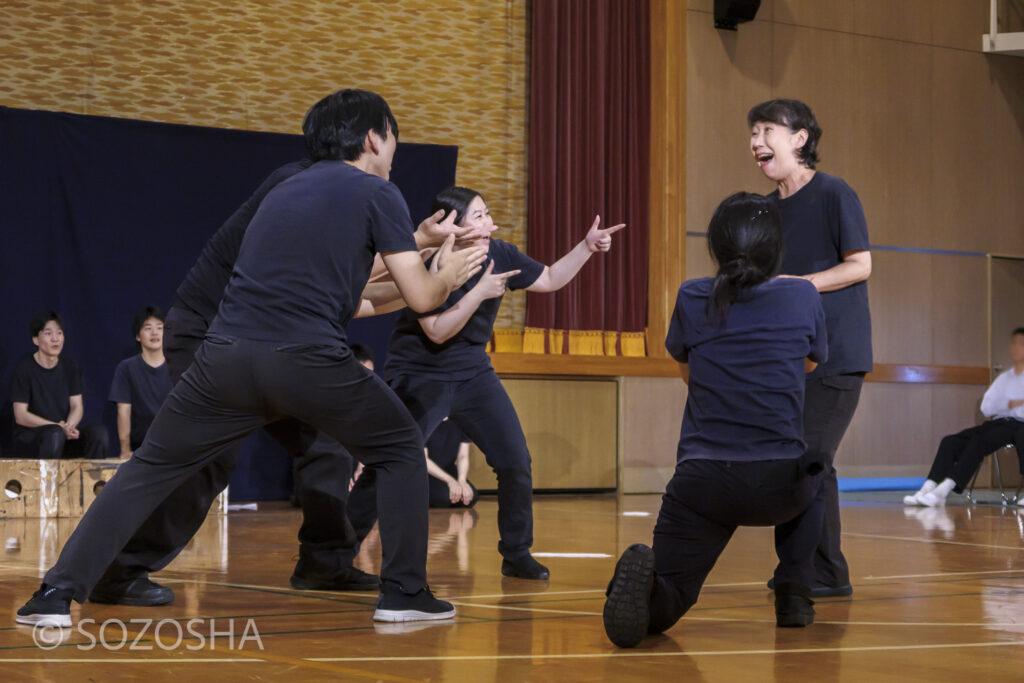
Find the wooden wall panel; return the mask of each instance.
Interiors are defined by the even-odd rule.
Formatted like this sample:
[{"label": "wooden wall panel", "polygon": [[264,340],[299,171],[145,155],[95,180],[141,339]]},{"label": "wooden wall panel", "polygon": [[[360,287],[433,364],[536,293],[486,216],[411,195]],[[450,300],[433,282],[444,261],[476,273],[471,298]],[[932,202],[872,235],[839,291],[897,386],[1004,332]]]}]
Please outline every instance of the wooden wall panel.
[{"label": "wooden wall panel", "polygon": [[[503,383],[518,413],[532,456],[533,480],[535,489],[613,489],[617,487],[618,407],[618,388],[615,380],[505,379]],[[496,478],[479,451],[474,447],[471,453],[470,479],[478,489],[491,490],[496,489]]]},{"label": "wooden wall panel", "polygon": [[[928,259],[932,264],[931,272],[932,280],[931,313],[929,323],[932,347],[932,362],[938,365],[987,366],[987,358],[984,350],[987,337],[986,270],[985,258],[945,255],[905,254],[905,259]],[[886,298],[879,297],[879,304],[897,296],[898,292],[886,292]]]},{"label": "wooden wall panel", "polygon": [[[694,13],[687,25],[687,194],[686,231],[705,231],[714,209],[728,195],[739,190],[766,191],[771,189],[754,163],[749,148],[749,131],[746,125],[746,114],[751,106],[771,96],[771,23],[756,21],[740,26],[741,32],[718,31],[714,28],[712,16],[702,13]],[[686,277],[694,277],[688,269]]]},{"label": "wooden wall panel", "polygon": [[686,385],[679,378],[646,378],[624,377],[620,380],[620,490],[625,493],[661,493],[674,470],[679,434],[687,393]]}]

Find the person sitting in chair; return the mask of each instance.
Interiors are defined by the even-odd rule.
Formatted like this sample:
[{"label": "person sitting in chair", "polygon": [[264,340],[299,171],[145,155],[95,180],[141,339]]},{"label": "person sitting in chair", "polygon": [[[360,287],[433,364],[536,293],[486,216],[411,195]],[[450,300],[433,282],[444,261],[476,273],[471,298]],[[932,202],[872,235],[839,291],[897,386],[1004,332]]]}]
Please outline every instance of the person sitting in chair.
[{"label": "person sitting in chair", "polygon": [[47,459],[76,458],[100,459],[108,457],[108,435],[103,425],[80,426],[84,411],[82,374],[78,366],[72,359],[62,356],[65,339],[63,325],[58,314],[53,310],[37,313],[31,321],[29,328],[36,351],[26,356],[16,365],[12,374],[11,395],[15,423],[14,438],[14,450],[17,457]]},{"label": "person sitting in chair", "polygon": [[1000,374],[985,392],[981,405],[981,411],[988,420],[981,424],[943,438],[926,481],[918,492],[904,497],[904,504],[931,507],[943,505],[950,492],[962,493],[986,456],[1008,444],[1014,444],[1019,454],[1024,452],[1024,327],[1018,327],[1011,335],[1010,351],[1013,367]]}]

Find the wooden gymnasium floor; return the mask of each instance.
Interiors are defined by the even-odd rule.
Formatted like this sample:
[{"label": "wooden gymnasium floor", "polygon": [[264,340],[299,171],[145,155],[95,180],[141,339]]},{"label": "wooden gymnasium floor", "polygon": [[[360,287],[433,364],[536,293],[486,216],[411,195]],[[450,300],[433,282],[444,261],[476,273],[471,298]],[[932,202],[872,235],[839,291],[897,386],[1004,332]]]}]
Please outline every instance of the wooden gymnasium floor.
[{"label": "wooden gymnasium floor", "polygon": [[[545,584],[500,577],[494,497],[484,497],[475,512],[431,511],[429,576],[434,591],[459,605],[455,623],[376,627],[371,620],[373,597],[365,594],[295,592],[289,588],[299,513],[280,503],[209,520],[188,551],[159,577],[178,592],[175,604],[160,608],[128,608],[91,604],[73,607],[73,616],[94,619],[95,624],[48,651],[34,646],[31,629],[15,628],[11,615],[33,590],[69,530],[70,522],[0,521],[5,548],[0,561],[0,679],[7,681],[147,680],[234,681],[238,680],[413,681],[933,681],[937,680],[1024,681],[1024,513],[995,507],[953,507],[914,518],[897,503],[846,502],[843,509],[845,548],[853,569],[857,593],[851,598],[819,601],[817,623],[808,629],[775,629],[769,594],[762,584],[774,566],[770,530],[741,529],[720,561],[695,609],[668,633],[630,651],[616,650],[604,637],[600,617],[604,589],[618,551],[634,541],[649,542],[658,496],[537,496],[536,503],[536,553],[579,553],[579,557],[546,557],[554,578]],[[106,619],[175,620],[182,625],[192,618],[215,619],[218,634],[235,619],[235,649],[222,634],[211,649],[206,621],[194,629],[208,640],[179,640],[172,623],[161,626],[161,649],[147,632],[133,649],[87,648]],[[380,547],[372,536],[359,560],[364,568],[376,568]],[[127,624],[128,633],[109,626],[105,639],[111,648],[143,626]],[[241,644],[243,626],[252,619],[264,649],[252,638]]]}]

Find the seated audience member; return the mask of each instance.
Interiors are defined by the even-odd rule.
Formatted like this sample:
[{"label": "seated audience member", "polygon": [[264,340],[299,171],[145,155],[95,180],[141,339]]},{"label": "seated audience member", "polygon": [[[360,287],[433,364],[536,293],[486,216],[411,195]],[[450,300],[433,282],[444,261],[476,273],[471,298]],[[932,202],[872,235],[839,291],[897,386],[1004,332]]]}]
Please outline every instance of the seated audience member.
[{"label": "seated audience member", "polygon": [[163,350],[164,313],[156,306],[147,306],[137,313],[133,322],[133,332],[142,352],[120,362],[115,371],[108,399],[117,405],[117,425],[121,458],[128,458],[142,442],[156,414],[171,390],[172,385]]},{"label": "seated audience member", "polygon": [[931,507],[943,505],[950,492],[962,493],[985,457],[1005,445],[1014,443],[1019,455],[1024,454],[1024,326],[1014,330],[1011,336],[1010,351],[1013,367],[1000,374],[985,392],[980,410],[988,420],[982,424],[945,437],[941,441],[930,472],[922,488],[917,492],[904,498],[904,504]]},{"label": "seated audience member", "polygon": [[61,356],[64,344],[64,331],[59,315],[53,311],[44,311],[34,316],[30,324],[30,333],[38,351],[23,358],[15,367],[12,374],[11,395],[15,425],[13,442],[16,457],[45,459],[78,458],[100,459],[108,457],[108,435],[103,425],[79,426],[83,415],[83,382],[81,373],[75,361]]},{"label": "seated audience member", "polygon": [[475,488],[467,479],[469,468],[469,453],[470,441],[456,424],[446,418],[427,441],[425,450],[430,487],[429,504],[430,508],[472,507],[478,501],[478,494]]}]

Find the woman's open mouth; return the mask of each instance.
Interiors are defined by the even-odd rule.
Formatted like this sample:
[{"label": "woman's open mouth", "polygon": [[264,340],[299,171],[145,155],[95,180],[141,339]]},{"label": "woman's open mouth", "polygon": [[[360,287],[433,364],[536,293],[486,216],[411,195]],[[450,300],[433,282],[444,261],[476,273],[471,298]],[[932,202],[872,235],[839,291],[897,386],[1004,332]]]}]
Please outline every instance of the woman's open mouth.
[{"label": "woman's open mouth", "polygon": [[770,152],[764,152],[756,155],[757,162],[759,166],[763,167],[774,158],[774,154]]}]

